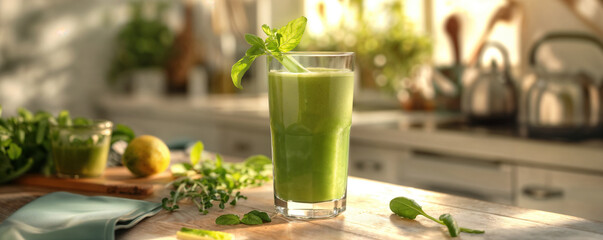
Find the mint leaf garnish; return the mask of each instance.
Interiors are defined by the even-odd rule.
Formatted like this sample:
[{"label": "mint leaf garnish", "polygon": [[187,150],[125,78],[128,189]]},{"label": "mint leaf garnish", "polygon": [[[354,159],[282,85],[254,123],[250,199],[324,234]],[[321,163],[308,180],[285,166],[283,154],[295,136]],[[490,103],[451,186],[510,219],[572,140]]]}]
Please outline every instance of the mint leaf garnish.
[{"label": "mint leaf garnish", "polygon": [[234,85],[238,88],[242,88],[241,84],[241,80],[246,71],[248,70],[257,57],[264,55],[270,55],[274,57],[290,72],[309,72],[302,65],[290,57],[283,57],[283,53],[293,50],[300,42],[306,27],[307,19],[303,16],[293,20],[286,25],[278,29],[271,28],[265,24],[261,26],[263,31],[268,37],[264,40],[259,37],[252,34],[246,34],[245,37],[246,42],[252,46],[246,51],[246,55],[234,64],[231,69],[231,77]]},{"label": "mint leaf garnish", "polygon": [[465,228],[459,228],[456,222],[449,213],[440,215],[439,220],[434,218],[423,211],[421,206],[413,200],[405,197],[398,197],[390,200],[390,210],[399,216],[404,218],[411,219],[415,219],[418,215],[422,215],[429,219],[430,219],[439,224],[447,226],[451,237],[457,237],[460,232],[479,234],[486,233],[482,230],[476,230]]},{"label": "mint leaf garnish", "polygon": [[248,213],[249,214],[245,214],[243,218],[242,217],[241,222],[247,225],[258,225],[263,223],[262,219],[254,214]]},{"label": "mint leaf garnish", "polygon": [[234,214],[226,214],[219,216],[215,221],[216,224],[221,225],[235,225],[240,223],[241,222],[238,216]]}]

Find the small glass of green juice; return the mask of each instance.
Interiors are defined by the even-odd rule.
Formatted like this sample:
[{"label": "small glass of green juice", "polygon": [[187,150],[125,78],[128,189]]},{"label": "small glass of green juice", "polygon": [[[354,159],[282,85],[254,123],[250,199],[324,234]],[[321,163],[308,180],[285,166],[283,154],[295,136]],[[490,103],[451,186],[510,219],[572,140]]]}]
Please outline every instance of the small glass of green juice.
[{"label": "small glass of green juice", "polygon": [[269,104],[274,180],[274,195],[276,211],[287,217],[305,219],[334,217],[346,210],[346,203],[349,148],[349,141],[352,113],[354,81],[354,53],[348,52],[290,52],[282,55],[290,62],[295,61],[305,68],[306,72],[296,73],[289,72],[275,57],[268,56],[268,71]]},{"label": "small glass of green juice", "polygon": [[113,123],[105,120],[91,120],[86,122],[74,124],[54,124],[50,127],[52,154],[58,177],[69,178],[81,178],[98,177],[102,176],[106,167],[110,145]]}]

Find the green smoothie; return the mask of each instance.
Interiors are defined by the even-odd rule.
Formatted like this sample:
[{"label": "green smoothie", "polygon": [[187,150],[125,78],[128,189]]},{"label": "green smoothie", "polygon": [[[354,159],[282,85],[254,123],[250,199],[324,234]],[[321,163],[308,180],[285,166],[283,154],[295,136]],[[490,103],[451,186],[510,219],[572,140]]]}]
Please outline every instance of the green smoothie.
[{"label": "green smoothie", "polygon": [[312,203],[340,199],[346,195],[348,163],[349,136],[351,121],[353,97],[354,75],[352,71],[317,68],[309,68],[311,73],[269,72],[269,99],[272,145],[272,153],[274,168],[274,187],[276,196],[285,201]]},{"label": "green smoothie", "polygon": [[89,177],[98,177],[102,175],[106,166],[110,143],[110,137],[102,137],[100,141],[96,144],[90,143],[53,144],[52,149],[52,154],[58,174],[66,176]]}]

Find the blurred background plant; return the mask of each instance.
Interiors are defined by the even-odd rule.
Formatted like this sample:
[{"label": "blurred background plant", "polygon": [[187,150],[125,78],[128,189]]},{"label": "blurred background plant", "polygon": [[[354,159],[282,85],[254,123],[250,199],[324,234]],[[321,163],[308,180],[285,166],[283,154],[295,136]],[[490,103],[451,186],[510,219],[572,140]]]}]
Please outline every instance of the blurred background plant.
[{"label": "blurred background plant", "polygon": [[[396,95],[403,91],[409,92],[413,91],[415,83],[411,75],[415,67],[430,60],[432,45],[431,39],[418,33],[413,24],[404,14],[404,4],[400,1],[390,1],[377,6],[371,1],[357,0],[350,0],[343,3],[338,14],[332,14],[331,7],[323,2],[317,5],[319,23],[311,23],[307,30],[308,34],[304,35],[306,39],[302,40],[300,48],[304,50],[337,51],[354,51],[357,55],[357,61],[361,74],[360,88],[379,88],[392,95]],[[333,16],[340,18],[333,20]]]},{"label": "blurred background plant", "polygon": [[119,31],[116,39],[115,54],[111,64],[109,75],[109,79],[113,82],[121,75],[137,69],[154,68],[163,68],[166,62],[174,38],[174,34],[163,20],[168,3],[164,2],[146,1],[135,1],[130,3],[130,7],[131,15],[130,19]]}]

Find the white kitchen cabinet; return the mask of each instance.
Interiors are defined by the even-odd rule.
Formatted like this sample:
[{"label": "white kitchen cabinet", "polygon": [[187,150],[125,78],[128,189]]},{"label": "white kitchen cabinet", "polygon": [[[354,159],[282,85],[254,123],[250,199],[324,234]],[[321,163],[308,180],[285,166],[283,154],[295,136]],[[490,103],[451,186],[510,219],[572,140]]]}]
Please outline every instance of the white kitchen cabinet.
[{"label": "white kitchen cabinet", "polygon": [[218,152],[226,155],[244,158],[254,155],[261,154],[268,156],[271,156],[271,141],[270,132],[268,129],[260,128],[241,128],[221,125],[220,128],[220,142]]},{"label": "white kitchen cabinet", "polygon": [[349,168],[348,166],[349,175],[359,177],[370,179],[383,181],[392,183],[396,182],[397,171],[396,171],[404,153],[403,151],[362,145],[354,143],[350,145]]},{"label": "white kitchen cabinet", "polygon": [[516,202],[518,206],[523,207],[567,214],[594,220],[603,221],[603,207],[600,206],[603,202],[603,175],[577,172],[544,169],[532,167],[518,167],[517,175]]},{"label": "white kitchen cabinet", "polygon": [[487,161],[456,156],[448,155],[442,155],[418,151],[413,151],[402,161],[397,170],[399,184],[425,189],[478,199],[508,204],[512,204],[513,200],[513,177],[514,167],[510,165],[494,161]]}]

